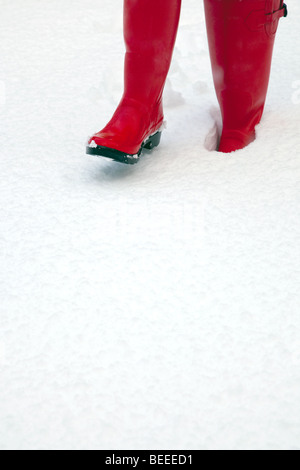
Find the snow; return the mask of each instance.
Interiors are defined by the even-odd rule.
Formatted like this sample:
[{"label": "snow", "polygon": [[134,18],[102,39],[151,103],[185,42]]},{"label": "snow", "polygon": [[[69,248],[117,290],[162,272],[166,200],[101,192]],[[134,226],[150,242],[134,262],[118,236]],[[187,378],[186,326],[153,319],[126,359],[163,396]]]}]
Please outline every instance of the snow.
[{"label": "snow", "polygon": [[89,143],[91,144],[88,144],[88,147],[92,148],[96,148],[97,146],[96,142],[93,140]]},{"label": "snow", "polygon": [[0,237],[0,449],[300,449],[300,316],[299,272],[300,134],[299,1],[289,0],[289,18],[281,20],[276,41],[270,87],[263,120],[257,131],[258,139],[247,148],[229,156],[211,151],[217,136],[219,114],[211,77],[202,3],[198,0],[183,1],[179,34],[165,93],[165,116],[169,124],[158,149],[145,153],[137,165],[129,166],[84,154],[87,137],[105,126],[121,96],[123,71],[122,0],[89,0],[41,1],[1,0],[0,37],[1,46],[0,77],[1,228]]}]

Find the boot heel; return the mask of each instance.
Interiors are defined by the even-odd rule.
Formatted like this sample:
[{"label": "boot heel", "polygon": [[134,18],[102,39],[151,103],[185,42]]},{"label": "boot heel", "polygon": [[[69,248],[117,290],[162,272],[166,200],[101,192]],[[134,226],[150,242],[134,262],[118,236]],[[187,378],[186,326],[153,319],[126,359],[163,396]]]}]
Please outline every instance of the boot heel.
[{"label": "boot heel", "polygon": [[146,139],[142,145],[142,148],[145,149],[150,150],[159,145],[161,138],[162,131],[157,131],[156,133],[150,136]]}]

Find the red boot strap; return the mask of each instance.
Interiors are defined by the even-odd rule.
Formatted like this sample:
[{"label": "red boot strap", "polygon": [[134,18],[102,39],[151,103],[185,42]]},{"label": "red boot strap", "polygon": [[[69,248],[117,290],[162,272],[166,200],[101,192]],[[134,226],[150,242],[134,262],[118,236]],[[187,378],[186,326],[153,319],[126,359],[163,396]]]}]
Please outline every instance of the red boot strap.
[{"label": "red boot strap", "polygon": [[266,13],[265,10],[256,10],[251,12],[246,19],[246,23],[250,30],[256,30],[268,24],[278,21],[281,17],[286,17],[288,13],[287,6],[284,2],[279,9],[269,13]]}]

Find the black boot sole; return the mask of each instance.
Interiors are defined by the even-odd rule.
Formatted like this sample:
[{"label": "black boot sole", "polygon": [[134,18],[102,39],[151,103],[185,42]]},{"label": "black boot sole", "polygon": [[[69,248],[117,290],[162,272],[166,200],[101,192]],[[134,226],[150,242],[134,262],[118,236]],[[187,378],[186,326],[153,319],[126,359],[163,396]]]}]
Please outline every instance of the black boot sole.
[{"label": "black boot sole", "polygon": [[126,164],[135,164],[138,162],[143,149],[150,150],[159,145],[161,138],[162,131],[158,131],[147,138],[142,144],[137,154],[132,155],[116,150],[112,148],[101,146],[93,146],[95,147],[87,146],[86,149],[86,153],[90,155],[100,156],[104,157],[109,158],[115,161]]}]

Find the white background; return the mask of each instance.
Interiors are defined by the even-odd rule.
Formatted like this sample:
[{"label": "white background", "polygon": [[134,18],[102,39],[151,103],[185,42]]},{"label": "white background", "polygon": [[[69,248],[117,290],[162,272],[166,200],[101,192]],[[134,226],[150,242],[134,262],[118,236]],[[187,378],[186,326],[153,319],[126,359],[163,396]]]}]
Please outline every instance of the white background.
[{"label": "white background", "polygon": [[215,121],[219,116],[210,70],[202,1],[184,0],[178,38],[165,94],[165,115],[168,125],[159,148],[143,156],[137,166],[128,166],[85,155],[86,137],[105,126],[121,96],[123,68],[122,0],[25,0],[0,0],[0,151],[1,199],[0,264],[0,449],[300,449],[300,296],[299,292],[300,114],[300,6],[298,0],[289,0],[290,16],[279,24],[266,109],[255,143],[231,156],[209,151],[215,141]]}]

